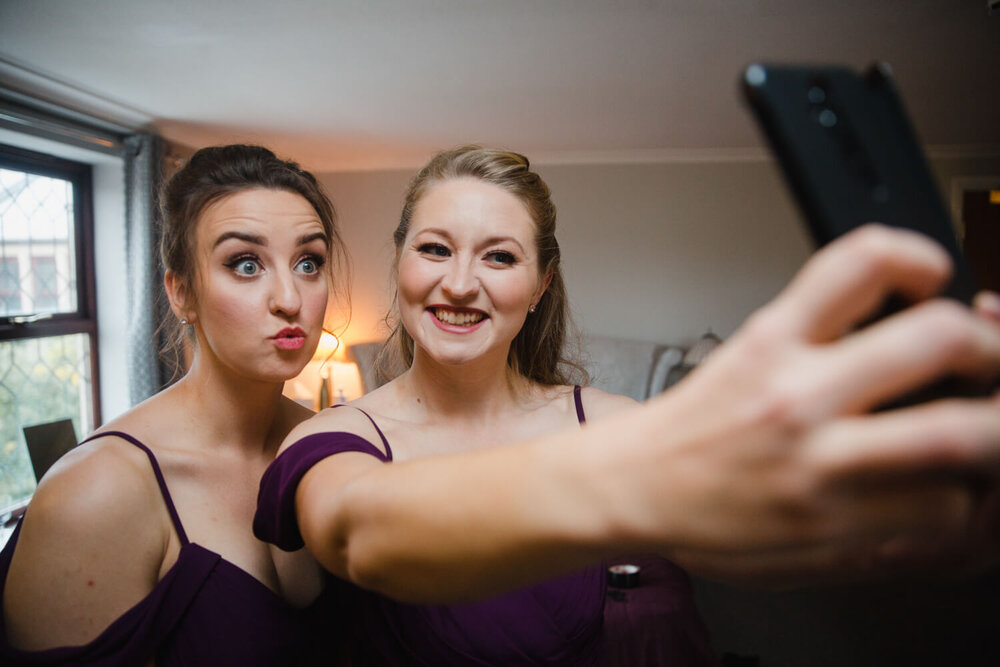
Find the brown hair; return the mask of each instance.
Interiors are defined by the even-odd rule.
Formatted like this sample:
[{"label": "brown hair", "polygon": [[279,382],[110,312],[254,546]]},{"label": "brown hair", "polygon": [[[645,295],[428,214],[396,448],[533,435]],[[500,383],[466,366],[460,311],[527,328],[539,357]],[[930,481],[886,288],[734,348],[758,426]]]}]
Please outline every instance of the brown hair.
[{"label": "brown hair", "polygon": [[[564,357],[564,345],[570,320],[567,294],[560,267],[560,249],[555,236],[556,212],[549,188],[537,173],[531,170],[528,158],[517,153],[468,145],[437,153],[412,179],[406,194],[400,220],[393,237],[396,250],[396,262],[393,268],[394,278],[398,277],[398,261],[416,205],[434,184],[453,178],[471,177],[496,186],[514,195],[523,203],[535,224],[535,236],[539,276],[552,275],[548,287],[512,342],[508,357],[508,366],[516,372],[536,382],[549,385],[571,383],[571,376],[586,378],[583,368]],[[406,368],[413,362],[414,341],[399,321],[395,301],[387,319],[393,330],[380,358],[380,368],[383,372],[393,364],[389,356],[393,346]]]},{"label": "brown hair", "polygon": [[[204,148],[195,152],[181,169],[164,186],[160,195],[161,227],[160,255],[163,268],[173,272],[196,300],[194,231],[200,216],[207,207],[225,196],[256,188],[282,190],[301,195],[310,203],[318,215],[327,239],[327,261],[325,267],[332,287],[334,277],[346,270],[347,258],[338,230],[336,212],[331,202],[314,176],[294,162],[280,159],[271,150],[258,146],[237,144]],[[177,364],[184,344],[184,330],[174,318],[167,318],[164,324],[166,330],[165,357]]]}]

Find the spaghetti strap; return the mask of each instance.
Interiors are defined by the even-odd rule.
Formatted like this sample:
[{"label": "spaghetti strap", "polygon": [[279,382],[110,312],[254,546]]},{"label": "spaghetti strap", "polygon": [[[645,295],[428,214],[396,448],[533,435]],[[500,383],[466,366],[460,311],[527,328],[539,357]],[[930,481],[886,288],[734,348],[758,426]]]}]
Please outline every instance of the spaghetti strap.
[{"label": "spaghetti strap", "polygon": [[579,385],[574,385],[574,400],[578,421],[581,425],[586,423],[586,419],[583,407],[581,393],[582,387]]},{"label": "spaghetti strap", "polygon": [[103,437],[112,436],[122,438],[144,451],[149,459],[171,519],[182,545],[188,545],[188,539],[167,487],[163,474],[153,453],[148,447],[132,436],[126,433],[118,431],[106,431],[92,435],[81,442],[81,444]]},{"label": "spaghetti strap", "polygon": [[[362,413],[371,423],[381,439],[385,447],[387,457],[390,462],[393,458],[392,451],[387,439],[373,418],[363,409],[352,406],[350,406]],[[338,404],[330,407],[342,407],[346,404]]]}]

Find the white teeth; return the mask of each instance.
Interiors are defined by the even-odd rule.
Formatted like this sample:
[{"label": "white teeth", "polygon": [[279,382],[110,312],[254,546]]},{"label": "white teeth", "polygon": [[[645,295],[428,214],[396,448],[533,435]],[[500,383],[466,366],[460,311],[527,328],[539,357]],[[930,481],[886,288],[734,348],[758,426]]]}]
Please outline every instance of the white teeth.
[{"label": "white teeth", "polygon": [[434,313],[438,320],[452,325],[461,326],[469,326],[477,323],[485,317],[482,313],[474,313],[466,312],[458,313],[453,311],[441,309],[435,309]]}]

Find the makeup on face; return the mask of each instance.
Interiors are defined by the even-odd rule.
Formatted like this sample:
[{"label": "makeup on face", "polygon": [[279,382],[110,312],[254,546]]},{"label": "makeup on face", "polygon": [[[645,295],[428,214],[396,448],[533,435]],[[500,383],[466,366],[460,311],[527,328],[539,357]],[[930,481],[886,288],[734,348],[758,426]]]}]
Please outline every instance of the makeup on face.
[{"label": "makeup on face", "polygon": [[[415,206],[410,229],[402,248],[399,262],[398,303],[403,324],[418,346],[451,363],[473,359],[490,349],[505,357],[507,348],[522,326],[529,307],[536,299],[541,283],[534,245],[535,225],[526,208],[516,196],[496,186],[471,178],[445,180],[430,188]],[[462,349],[453,347],[466,340]]]},{"label": "makeup on face", "polygon": [[242,375],[281,382],[295,376],[308,361],[321,333],[328,292],[328,281],[323,269],[327,254],[326,237],[318,217],[309,202],[299,195],[285,191],[254,189],[230,195],[209,207],[202,215],[197,232],[199,246],[206,249],[198,269],[197,303],[200,335],[205,341],[205,352]]},{"label": "makeup on face", "polygon": [[305,345],[306,339],[305,331],[300,327],[286,327],[273,336],[272,339],[277,348],[283,350],[296,350],[300,349]]},{"label": "makeup on face", "polygon": [[452,307],[444,305],[430,306],[427,310],[431,315],[435,324],[443,330],[455,333],[469,333],[478,329],[489,318],[485,312],[478,310]]}]

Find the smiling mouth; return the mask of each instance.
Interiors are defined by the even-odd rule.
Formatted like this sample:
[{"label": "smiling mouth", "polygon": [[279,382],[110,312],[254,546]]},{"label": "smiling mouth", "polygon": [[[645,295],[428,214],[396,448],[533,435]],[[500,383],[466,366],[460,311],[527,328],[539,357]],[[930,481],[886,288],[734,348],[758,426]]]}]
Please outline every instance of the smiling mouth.
[{"label": "smiling mouth", "polygon": [[471,326],[480,322],[486,318],[485,313],[474,311],[459,311],[437,307],[430,309],[433,315],[440,321],[447,324],[455,326]]}]

